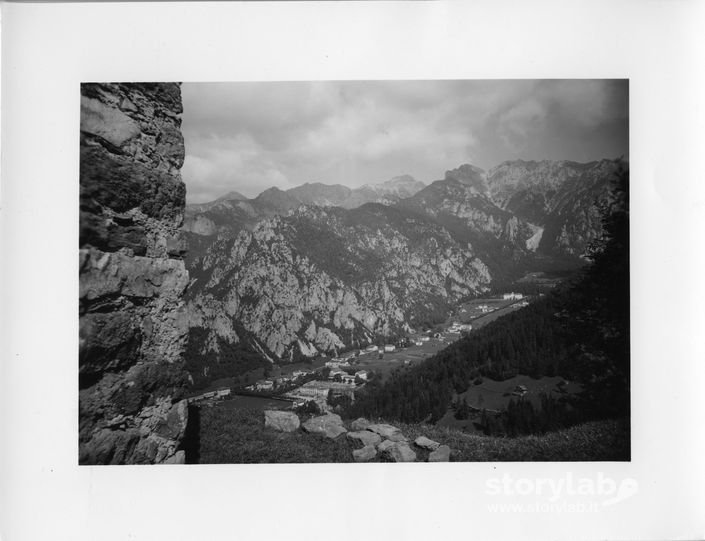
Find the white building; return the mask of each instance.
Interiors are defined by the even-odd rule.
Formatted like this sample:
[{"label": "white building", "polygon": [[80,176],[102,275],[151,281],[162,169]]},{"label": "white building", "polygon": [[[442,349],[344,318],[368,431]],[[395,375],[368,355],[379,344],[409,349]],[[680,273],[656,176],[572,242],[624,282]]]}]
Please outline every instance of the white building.
[{"label": "white building", "polygon": [[392,352],[396,350],[395,346],[391,344],[388,344],[384,346],[384,351],[387,352]]},{"label": "white building", "polygon": [[365,370],[360,370],[355,373],[355,377],[357,377],[363,380],[367,381],[368,377],[368,372]]},{"label": "white building", "polygon": [[274,382],[271,380],[264,380],[256,382],[255,386],[256,390],[272,390],[274,386]]},{"label": "white building", "polygon": [[379,349],[377,345],[369,345],[368,347],[367,345],[366,351],[371,352],[378,351],[378,349]]},{"label": "white building", "polygon": [[512,293],[507,293],[503,294],[503,299],[506,300],[518,300],[523,298],[523,294],[511,292]]},{"label": "white building", "polygon": [[325,366],[333,369],[344,368],[349,368],[350,364],[349,363],[342,360],[334,360],[330,361],[326,361]]},{"label": "white building", "polygon": [[324,405],[330,391],[333,391],[334,394],[340,394],[349,396],[354,399],[354,392],[355,386],[344,383],[316,381],[311,381],[287,393],[285,396],[296,399],[312,399],[321,401]]}]

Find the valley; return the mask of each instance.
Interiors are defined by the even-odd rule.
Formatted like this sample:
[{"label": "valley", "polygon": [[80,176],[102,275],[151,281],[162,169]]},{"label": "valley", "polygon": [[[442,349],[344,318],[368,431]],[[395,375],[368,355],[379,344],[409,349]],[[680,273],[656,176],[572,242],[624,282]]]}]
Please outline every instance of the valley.
[{"label": "valley", "polygon": [[[211,203],[188,206],[184,228],[190,242],[187,263],[191,279],[186,295],[191,328],[201,329],[206,334],[198,352],[219,351],[223,343],[238,344],[270,362],[295,362],[304,357],[333,354],[343,349],[362,348],[380,338],[401,336],[418,329],[443,323],[459,301],[481,297],[501,284],[535,292],[559,282],[554,279],[536,279],[553,268],[580,268],[589,241],[600,235],[600,213],[590,211],[561,230],[559,243],[547,244],[542,231],[560,222],[568,225],[565,203],[595,209],[601,193],[609,193],[612,175],[620,162],[605,160],[591,164],[556,163],[532,165],[539,191],[531,192],[529,180],[521,184],[524,196],[535,203],[537,195],[563,189],[567,192],[527,209],[518,204],[519,198],[506,198],[515,168],[526,169],[530,163],[506,163],[493,174],[467,165],[446,172],[445,178],[426,186],[406,176],[364,189],[382,196],[356,205],[339,206],[346,196],[342,186],[309,184],[288,191],[269,189],[250,201],[237,194],[226,196]],[[549,174],[558,175],[548,190],[542,183]],[[193,223],[211,221],[214,227],[194,228]],[[496,313],[477,324],[494,319]],[[573,186],[581,178],[580,190]]]},{"label": "valley", "polygon": [[[519,165],[538,175],[538,193],[520,182],[527,204],[520,204],[510,167],[505,164],[493,176],[469,165],[446,172],[445,179],[426,186],[414,185],[415,192],[391,201],[369,201],[347,209],[340,206],[341,197],[351,200],[341,188],[307,185],[291,193],[270,191],[252,201],[254,208],[268,200],[265,214],[250,213],[251,222],[220,220],[217,233],[201,234],[186,226],[195,249],[187,261],[192,278],[187,294],[192,332],[198,331],[200,339],[189,344],[199,370],[209,372],[230,347],[249,352],[256,366],[215,381],[200,377],[200,385],[232,389],[232,396],[200,406],[236,411],[317,411],[326,414],[421,423],[485,437],[545,433],[603,416],[592,410],[594,397],[613,384],[585,384],[590,369],[575,351],[571,336],[588,335],[593,332],[558,317],[567,310],[577,315],[586,307],[571,300],[589,279],[589,250],[602,231],[602,214],[582,213],[580,221],[566,209],[568,203],[586,206],[588,196],[602,209],[618,209],[618,197],[598,194],[611,188],[610,171],[619,164],[604,161],[589,165],[561,164]],[[241,211],[244,203],[240,197],[193,209],[194,217]],[[554,196],[564,185],[569,186],[581,178],[580,191]],[[563,223],[560,235],[555,237],[558,220]]]}]

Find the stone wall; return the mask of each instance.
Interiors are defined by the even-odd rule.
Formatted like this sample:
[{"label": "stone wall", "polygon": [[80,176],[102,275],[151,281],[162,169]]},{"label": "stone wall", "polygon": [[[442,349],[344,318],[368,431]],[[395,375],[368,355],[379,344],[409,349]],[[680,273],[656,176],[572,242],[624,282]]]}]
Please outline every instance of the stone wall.
[{"label": "stone wall", "polygon": [[184,452],[179,448],[187,422],[187,403],[182,398],[189,379],[181,359],[188,329],[182,296],[189,280],[184,264],[185,242],[178,230],[183,220],[186,190],[179,173],[184,159],[184,143],[180,129],[182,108],[179,84],[82,84],[81,89],[80,178],[79,345],[79,463],[102,464],[184,462]]}]

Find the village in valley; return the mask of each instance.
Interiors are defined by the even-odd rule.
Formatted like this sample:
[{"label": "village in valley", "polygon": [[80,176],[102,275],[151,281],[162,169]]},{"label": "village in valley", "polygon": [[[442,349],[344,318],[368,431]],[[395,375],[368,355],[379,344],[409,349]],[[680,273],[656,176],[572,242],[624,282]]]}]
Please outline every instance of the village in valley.
[{"label": "village in valley", "polygon": [[356,394],[372,379],[384,380],[395,370],[411,366],[428,358],[474,329],[478,329],[497,318],[519,308],[527,306],[531,299],[520,293],[511,292],[488,298],[478,298],[461,303],[450,315],[445,324],[411,333],[393,343],[371,344],[362,349],[337,352],[331,357],[321,356],[304,363],[276,366],[265,372],[266,376],[246,385],[219,386],[189,398],[189,403],[208,406],[223,400],[232,401],[232,407],[289,409],[296,410],[313,401],[321,412],[331,412],[334,405],[347,400],[354,402]]}]

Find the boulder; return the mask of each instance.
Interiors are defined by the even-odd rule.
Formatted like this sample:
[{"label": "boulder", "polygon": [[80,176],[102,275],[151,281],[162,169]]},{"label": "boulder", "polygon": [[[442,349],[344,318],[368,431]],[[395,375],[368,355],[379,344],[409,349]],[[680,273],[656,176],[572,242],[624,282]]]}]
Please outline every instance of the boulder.
[{"label": "boulder", "polygon": [[375,458],[377,454],[376,448],[372,445],[367,445],[362,448],[357,450],[354,450],[352,454],[355,462],[367,462]]},{"label": "boulder", "polygon": [[377,449],[380,453],[384,453],[391,447],[396,443],[389,440],[385,440],[383,441],[377,445]]},{"label": "boulder", "polygon": [[292,412],[272,410],[267,410],[264,412],[265,420],[265,426],[283,432],[292,432],[298,429],[300,425],[300,421],[297,415]]},{"label": "boulder", "polygon": [[403,434],[400,429],[391,425],[385,424],[372,424],[367,427],[366,430],[379,434],[383,438],[385,438],[397,442],[403,441],[407,441],[407,439]]},{"label": "boulder", "polygon": [[414,442],[416,446],[426,449],[430,451],[434,451],[440,447],[440,443],[434,441],[424,436],[419,436]]},{"label": "boulder", "polygon": [[371,425],[370,421],[367,420],[363,418],[359,418],[357,419],[351,423],[351,429],[354,431],[362,431],[366,429]]},{"label": "boulder", "polygon": [[314,417],[303,423],[302,427],[306,432],[322,434],[329,438],[333,439],[347,432],[343,425],[342,419],[336,414],[329,413],[321,416]]},{"label": "boulder", "polygon": [[365,446],[375,446],[381,442],[382,438],[377,434],[369,431],[363,430],[364,431],[348,432],[347,435],[348,439],[355,441],[360,442]]},{"label": "boulder", "polygon": [[407,442],[394,442],[385,450],[385,455],[395,462],[412,462],[416,461],[416,454]]},{"label": "boulder", "polygon": [[437,449],[430,453],[428,460],[428,462],[448,462],[450,459],[450,455],[451,449],[446,445],[440,445]]}]

